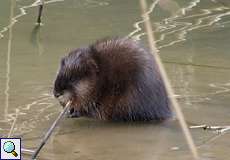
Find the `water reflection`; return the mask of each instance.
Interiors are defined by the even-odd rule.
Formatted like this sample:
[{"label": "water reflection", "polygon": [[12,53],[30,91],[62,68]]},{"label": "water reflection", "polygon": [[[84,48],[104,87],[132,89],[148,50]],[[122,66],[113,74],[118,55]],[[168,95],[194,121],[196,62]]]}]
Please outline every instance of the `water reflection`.
[{"label": "water reflection", "polygon": [[[90,120],[83,119],[79,119],[75,124],[77,127],[70,132],[72,124],[66,120],[65,122],[51,142],[52,144],[48,149],[50,152],[50,154],[46,152],[40,157],[48,157],[52,159],[53,154],[56,154],[59,159],[63,159],[65,155],[67,159],[103,159],[124,159],[124,155],[126,159],[160,159],[161,155],[165,153],[168,157],[170,154],[174,154],[171,148],[176,147],[180,148],[181,152],[185,152],[186,144],[184,144],[182,133],[178,132],[179,127],[176,123],[172,123],[163,125],[163,124],[158,125],[154,124],[128,124],[106,123],[98,122]],[[175,139],[175,141],[171,141],[172,135]],[[184,157],[191,158],[190,154]],[[68,155],[64,154],[68,150]],[[62,131],[66,134],[61,134]],[[178,134],[182,136],[178,137]],[[57,148],[56,146],[62,146]],[[71,147],[68,145],[71,144]],[[63,141],[65,142],[63,145]]]},{"label": "water reflection", "polygon": [[160,8],[170,13],[171,16],[176,16],[178,13],[179,12],[181,11],[181,8],[178,3],[174,0],[159,0],[159,1],[158,3]]},{"label": "water reflection", "polygon": [[[9,98],[10,94],[9,96],[10,84],[10,80],[11,64],[11,60],[12,44],[12,40],[13,34],[12,32],[13,28],[11,27],[10,26],[9,31],[8,44],[7,48],[7,52],[6,67],[6,79],[5,92],[4,90],[5,96],[5,103],[4,118],[7,122],[8,118],[7,120],[9,105]],[[14,12],[15,2],[14,0],[11,0],[10,15],[9,24],[10,24],[14,23],[12,21],[12,17],[14,16]]]},{"label": "water reflection", "polygon": [[38,52],[38,54],[41,55],[44,53],[44,49],[41,41],[41,27],[43,26],[37,25],[33,28],[31,35],[31,42],[36,48],[37,46]]}]

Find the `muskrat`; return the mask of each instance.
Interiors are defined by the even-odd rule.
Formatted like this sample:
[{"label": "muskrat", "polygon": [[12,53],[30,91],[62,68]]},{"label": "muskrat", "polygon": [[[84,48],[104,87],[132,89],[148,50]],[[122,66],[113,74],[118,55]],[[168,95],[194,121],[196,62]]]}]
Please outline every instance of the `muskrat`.
[{"label": "muskrat", "polygon": [[122,121],[135,121],[166,120],[172,116],[168,97],[164,85],[154,58],[151,53],[144,48],[141,44],[128,38],[105,38],[96,42],[88,47],[75,49],[66,56],[62,58],[60,66],[54,85],[54,96],[59,99],[60,103],[64,106],[69,100],[72,102],[69,113],[73,117],[79,117],[84,116],[103,120]]}]

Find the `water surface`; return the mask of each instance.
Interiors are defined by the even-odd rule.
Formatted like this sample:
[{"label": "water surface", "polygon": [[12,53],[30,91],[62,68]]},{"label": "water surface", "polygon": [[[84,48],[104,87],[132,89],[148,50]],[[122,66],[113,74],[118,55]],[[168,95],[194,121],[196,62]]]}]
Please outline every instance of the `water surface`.
[{"label": "water surface", "polygon": [[[35,26],[35,22],[38,9],[34,0],[17,0],[15,6],[11,12],[11,1],[2,0],[0,4],[0,89],[0,100],[1,104],[0,111],[0,136],[7,136],[16,113],[16,109],[20,110],[13,135],[17,137],[21,137],[25,148],[34,149],[61,110],[60,106],[52,96],[52,85],[61,57],[74,48],[87,45],[99,38],[106,36],[129,36],[141,41],[147,45],[139,8],[139,2],[132,0],[51,0],[46,2],[43,19],[43,26],[39,28]],[[230,93],[230,56],[229,52],[230,30],[230,2],[223,0],[161,0],[157,5],[154,1],[148,1],[149,7],[148,13],[151,19],[156,38],[156,43],[170,79],[187,121],[191,124],[230,125]],[[82,118],[80,119],[64,119],[40,154],[39,159],[49,160],[53,159],[60,160],[66,159],[93,160],[115,160],[119,159],[146,160],[154,159],[165,160],[187,160],[192,159],[181,130],[176,121],[163,124],[121,124],[101,122]],[[204,160],[224,160],[229,159],[229,133],[218,137],[215,133],[198,129],[191,131],[199,152]],[[23,155],[23,159],[27,159],[30,155]]]}]

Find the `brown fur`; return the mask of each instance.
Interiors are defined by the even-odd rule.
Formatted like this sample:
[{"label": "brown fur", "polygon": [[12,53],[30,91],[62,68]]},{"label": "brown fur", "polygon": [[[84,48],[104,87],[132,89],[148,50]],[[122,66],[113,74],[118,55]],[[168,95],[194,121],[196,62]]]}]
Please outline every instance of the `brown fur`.
[{"label": "brown fur", "polygon": [[61,66],[55,81],[54,88],[54,95],[57,97],[66,97],[60,101],[64,105],[68,100],[72,100],[72,108],[70,113],[75,117],[84,116],[105,120],[126,121],[138,121],[159,120],[163,120],[171,117],[171,112],[164,85],[161,78],[153,56],[138,43],[126,38],[115,38],[111,39],[105,39],[98,41],[89,47],[77,49],[71,52],[67,56],[62,59]]}]

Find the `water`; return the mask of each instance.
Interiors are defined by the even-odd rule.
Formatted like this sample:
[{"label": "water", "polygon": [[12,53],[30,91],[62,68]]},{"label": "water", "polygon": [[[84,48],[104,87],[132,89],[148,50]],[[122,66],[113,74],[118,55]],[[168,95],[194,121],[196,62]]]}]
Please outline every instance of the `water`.
[{"label": "water", "polygon": [[[74,48],[86,45],[99,38],[116,35],[123,36],[130,36],[147,44],[142,20],[140,16],[139,2],[131,0],[69,0],[49,1],[45,7],[42,27],[36,29],[35,24],[38,9],[33,0],[17,0],[12,12],[14,19],[10,31],[6,28],[9,24],[10,19],[11,1],[2,0],[0,4],[0,57],[0,100],[1,104],[0,113],[0,136],[7,136],[16,113],[16,107],[20,112],[12,135],[22,138],[23,148],[35,149],[40,140],[62,109],[52,96],[52,85],[61,57]],[[230,105],[230,55],[228,54],[230,37],[230,2],[223,0],[161,0],[157,6],[154,1],[148,1],[150,15],[154,29],[159,51],[174,89],[187,121],[190,124],[229,125]],[[169,160],[192,159],[179,125],[175,122],[168,122],[164,124],[121,124],[101,122],[82,118],[80,119],[64,119],[42,151],[39,159],[48,160],[52,159],[107,160],[124,159],[129,160],[148,160],[152,159]],[[219,136],[214,132],[197,129],[191,131],[199,152],[204,160],[224,160],[229,159],[229,133]],[[28,159],[30,155],[23,155],[23,159]]]}]

